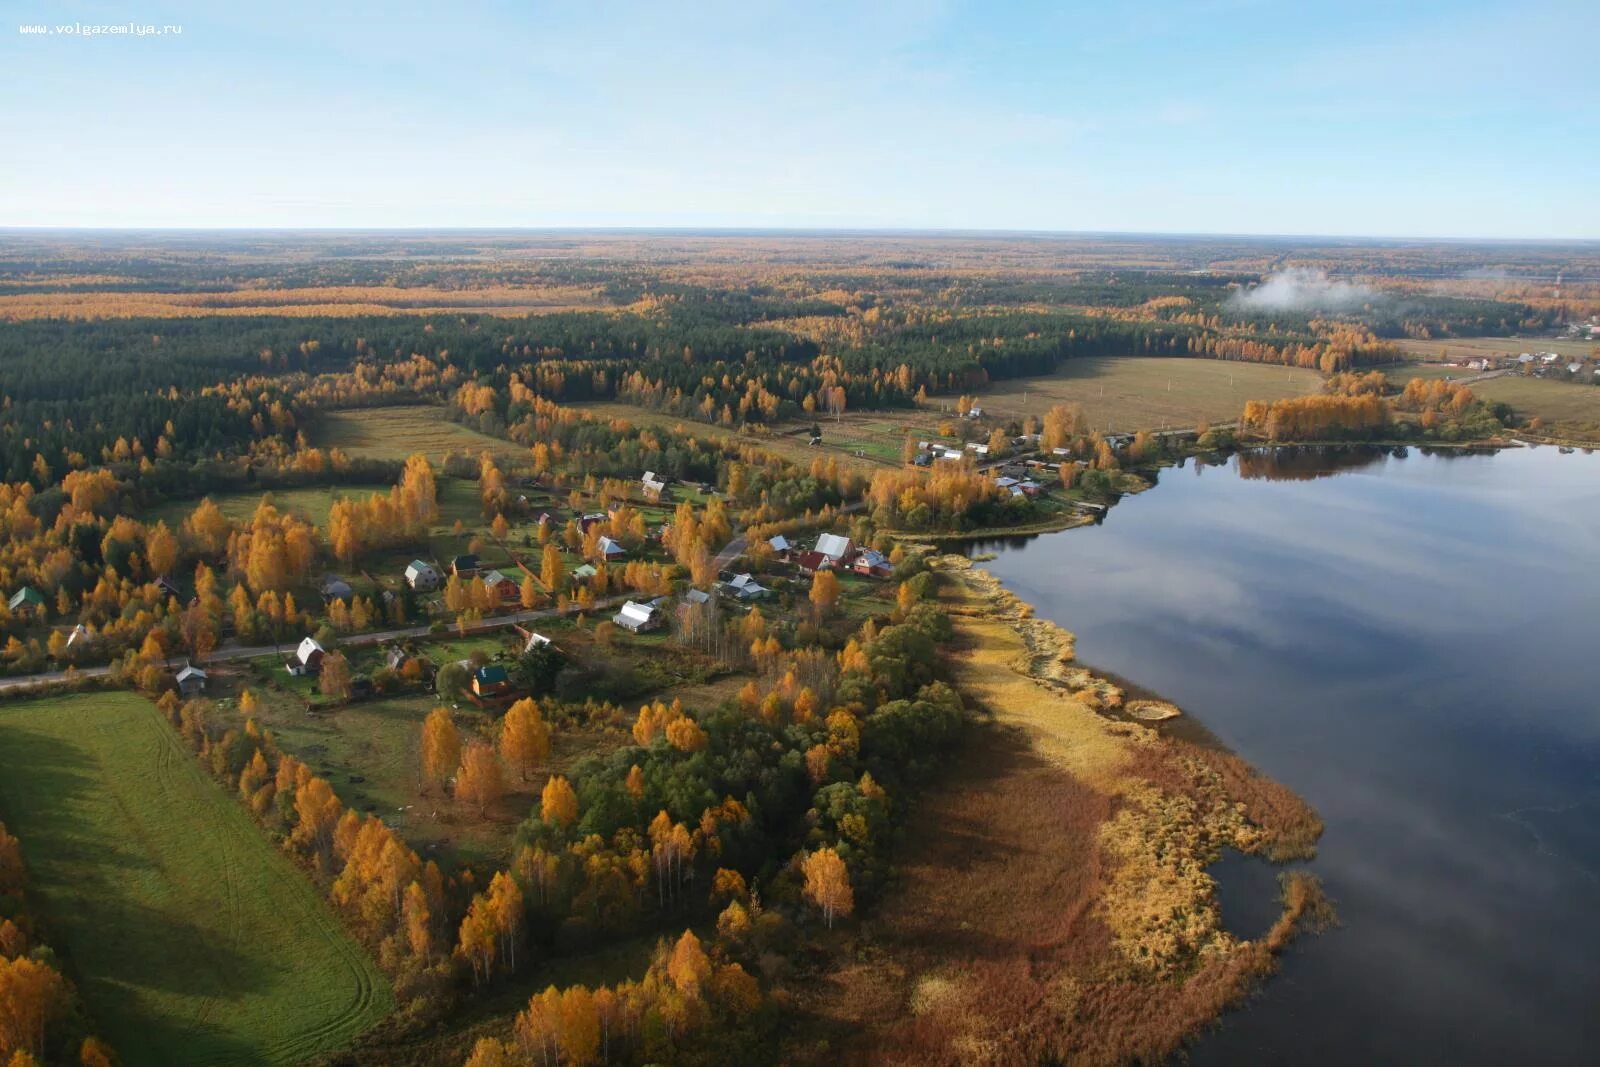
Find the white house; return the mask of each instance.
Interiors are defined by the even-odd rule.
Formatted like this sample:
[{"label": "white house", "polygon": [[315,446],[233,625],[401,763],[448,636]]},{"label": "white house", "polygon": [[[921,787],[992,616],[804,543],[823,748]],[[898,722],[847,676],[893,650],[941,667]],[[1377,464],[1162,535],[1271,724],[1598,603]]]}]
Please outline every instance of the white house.
[{"label": "white house", "polygon": [[658,613],[653,605],[638,603],[630,600],[626,602],[618,613],[611,620],[617,625],[635,633],[646,632],[659,626],[661,621]]},{"label": "white house", "polygon": [[419,559],[411,562],[405,570],[405,579],[410,587],[416,591],[423,592],[435,590],[440,586],[441,578],[437,568]]},{"label": "white house", "polygon": [[659,502],[667,486],[666,480],[658,476],[653,471],[645,471],[641,480],[643,494],[648,501]]},{"label": "white house", "polygon": [[989,454],[989,446],[983,443],[971,442],[966,445],[966,449],[978,456],[985,457]]},{"label": "white house", "polygon": [[318,672],[326,651],[314,637],[307,636],[300,643],[293,658],[286,668],[291,675],[300,676]]},{"label": "white house", "polygon": [[838,534],[826,533],[819,536],[815,547],[816,551],[836,562],[841,561],[851,553],[853,546],[850,538]]}]

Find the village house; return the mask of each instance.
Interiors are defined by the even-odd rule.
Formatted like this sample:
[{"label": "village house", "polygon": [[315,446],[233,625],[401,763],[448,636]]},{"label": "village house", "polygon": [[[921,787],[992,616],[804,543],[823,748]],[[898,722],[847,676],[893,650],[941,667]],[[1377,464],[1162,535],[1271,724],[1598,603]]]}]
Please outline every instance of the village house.
[{"label": "village house", "polygon": [[581,516],[579,520],[580,531],[586,533],[591,527],[597,523],[603,523],[608,521],[609,516],[603,513],[588,513]]},{"label": "village house", "polygon": [[176,679],[180,694],[186,698],[202,694],[206,686],[207,676],[205,671],[192,665],[188,665],[176,674]]},{"label": "village house", "polygon": [[610,562],[623,559],[626,555],[626,551],[620,543],[607,536],[601,536],[597,543],[598,550],[605,561]]},{"label": "village house", "polygon": [[584,563],[573,570],[570,575],[570,579],[573,584],[577,584],[588,580],[595,577],[598,573],[597,568],[591,564]]},{"label": "village house", "polygon": [[523,652],[526,653],[540,647],[549,646],[553,643],[550,638],[537,632],[525,629],[519,625],[513,628],[517,634],[523,638]]},{"label": "village house", "polygon": [[975,442],[970,442],[965,446],[967,451],[969,451],[980,457],[988,457],[990,449],[987,444]]},{"label": "village house", "polygon": [[440,585],[441,577],[438,571],[430,564],[419,559],[413,561],[407,566],[404,576],[407,583],[413,591],[424,592],[433,591]]},{"label": "village house", "polygon": [[412,657],[401,645],[391,645],[384,652],[384,662],[387,669],[398,672],[403,669],[405,665]]},{"label": "village house", "polygon": [[163,576],[156,579],[156,585],[163,595],[170,598],[182,599],[182,594],[178,585],[168,577]]},{"label": "village house", "polygon": [[807,576],[812,576],[820,570],[830,570],[834,568],[835,562],[830,556],[818,551],[810,551],[801,554],[795,558],[795,562],[801,574]]},{"label": "village house", "polygon": [[479,573],[480,565],[479,557],[474,554],[463,554],[453,558],[450,567],[451,573],[457,577],[463,579],[474,577]]},{"label": "village house", "polygon": [[490,593],[501,603],[516,602],[520,601],[520,579],[496,569],[483,576],[483,580]]},{"label": "village house", "polygon": [[888,558],[881,553],[871,549],[865,549],[858,555],[852,566],[855,573],[859,575],[876,578],[887,578],[893,573],[893,567]]},{"label": "village house", "polygon": [[641,633],[656,629],[661,625],[660,614],[653,604],[644,604],[629,600],[612,619],[615,624],[634,633]]},{"label": "village house", "polygon": [[774,536],[768,540],[768,544],[777,559],[784,561],[788,561],[793,547],[782,534]]},{"label": "village house", "polygon": [[13,615],[20,616],[30,616],[41,611],[45,604],[45,599],[39,591],[29,586],[24,586],[11,596],[7,602],[8,608]]},{"label": "village house", "polygon": [[711,602],[712,598],[708,592],[697,588],[690,588],[685,593],[683,599],[686,604],[691,605],[703,605]]},{"label": "village house", "polygon": [[666,479],[659,477],[652,471],[645,471],[641,481],[642,492],[646,500],[652,503],[659,503],[663,500],[667,487]]},{"label": "village house", "polygon": [[512,688],[508,673],[504,667],[496,664],[489,664],[477,668],[472,675],[471,690],[474,696],[483,699],[491,699],[505,695]]},{"label": "village house", "polygon": [[319,591],[326,603],[336,599],[348,603],[354,598],[354,592],[349,583],[334,575],[325,576]]},{"label": "village house", "polygon": [[830,533],[826,533],[819,536],[815,545],[816,551],[828,557],[836,563],[846,560],[851,554],[853,550],[852,541],[846,536]]},{"label": "village house", "polygon": [[294,676],[301,676],[318,673],[326,653],[322,645],[313,637],[307,636],[299,644],[293,657],[287,666],[288,673]]},{"label": "village house", "polygon": [[968,411],[964,417],[970,420],[975,420],[983,417],[983,408],[976,406],[972,406]]},{"label": "village house", "polygon": [[737,574],[732,580],[726,583],[724,588],[728,595],[743,601],[763,599],[770,591],[759,584],[750,573]]},{"label": "village house", "polygon": [[65,645],[69,650],[82,648],[90,644],[93,634],[80,622],[74,626],[70,632]]}]

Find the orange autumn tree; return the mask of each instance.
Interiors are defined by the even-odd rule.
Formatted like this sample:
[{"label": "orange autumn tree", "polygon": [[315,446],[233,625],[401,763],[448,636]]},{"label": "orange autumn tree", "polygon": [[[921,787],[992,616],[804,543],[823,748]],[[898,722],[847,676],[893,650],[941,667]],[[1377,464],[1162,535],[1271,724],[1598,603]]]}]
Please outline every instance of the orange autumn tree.
[{"label": "orange autumn tree", "polygon": [[481,816],[504,795],[505,789],[502,767],[493,747],[484,742],[474,741],[466,747],[456,774],[455,796],[458,801],[476,808]]},{"label": "orange autumn tree", "polygon": [[422,775],[425,787],[434,788],[442,786],[460,762],[461,744],[459,733],[446,708],[437,706],[427,717],[422,727],[421,753]]},{"label": "orange autumn tree", "polygon": [[551,776],[542,790],[541,801],[541,817],[545,823],[567,828],[576,820],[578,813],[578,802],[577,797],[566,777]]},{"label": "orange autumn tree", "polygon": [[853,910],[853,893],[846,864],[833,848],[823,848],[807,855],[801,864],[804,877],[804,896],[822,910],[827,927],[831,928],[836,917],[849,915]]},{"label": "orange autumn tree", "polygon": [[550,749],[549,729],[542,719],[536,703],[530,698],[524,698],[515,702],[508,710],[502,722],[499,746],[501,755],[508,766],[517,772],[523,781],[527,781],[532,771],[548,757]]}]

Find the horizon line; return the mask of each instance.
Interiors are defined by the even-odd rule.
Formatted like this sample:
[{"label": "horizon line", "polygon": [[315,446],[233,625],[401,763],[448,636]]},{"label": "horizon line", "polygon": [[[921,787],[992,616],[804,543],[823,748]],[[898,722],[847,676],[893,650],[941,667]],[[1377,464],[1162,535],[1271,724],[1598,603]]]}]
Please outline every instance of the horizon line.
[{"label": "horizon line", "polygon": [[1213,231],[1031,229],[996,227],[838,226],[686,225],[623,225],[387,226],[287,226],[230,225],[218,226],[146,225],[85,226],[36,224],[0,225],[0,234],[143,234],[384,235],[466,234],[481,235],[550,234],[616,234],[695,236],[746,236],[801,237],[809,236],[880,237],[1123,238],[1202,238],[1240,240],[1429,242],[1467,244],[1543,244],[1600,245],[1600,237],[1476,236],[1409,234],[1364,234]]}]

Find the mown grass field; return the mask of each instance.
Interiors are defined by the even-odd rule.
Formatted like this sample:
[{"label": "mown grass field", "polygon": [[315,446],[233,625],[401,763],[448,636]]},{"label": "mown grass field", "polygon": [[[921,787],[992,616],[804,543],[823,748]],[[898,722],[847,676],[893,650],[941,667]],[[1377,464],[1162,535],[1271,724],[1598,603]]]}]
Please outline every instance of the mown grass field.
[{"label": "mown grass field", "polygon": [[998,381],[976,394],[986,415],[1019,418],[1029,414],[1041,417],[1053,404],[1079,403],[1094,430],[1123,432],[1191,427],[1201,422],[1222,423],[1237,420],[1247,400],[1272,400],[1320,392],[1322,376],[1310,370],[1220,360],[1131,356],[1068,359],[1054,375]]},{"label": "mown grass field", "polygon": [[1507,337],[1420,340],[1400,340],[1395,343],[1410,356],[1431,361],[1464,361],[1482,357],[1515,356],[1524,352],[1555,352],[1567,358],[1580,358],[1592,355],[1600,346],[1592,341]]},{"label": "mown grass field", "polygon": [[487,450],[498,456],[525,459],[525,450],[508,441],[486,435],[451,421],[445,408],[428,405],[405,405],[389,407],[353,409],[325,412],[318,416],[307,435],[315,445],[327,448],[339,448],[352,456],[388,460],[403,460],[416,453],[423,453],[437,465],[446,452],[467,450],[475,453]]},{"label": "mown grass field", "polygon": [[1600,385],[1594,385],[1523,377],[1512,374],[1472,384],[1473,393],[1485,399],[1510,404],[1521,419],[1540,418],[1543,423],[1542,432],[1576,439],[1600,441]]},{"label": "mown grass field", "polygon": [[343,1046],[390,1012],[393,998],[386,980],[321,899],[309,879],[272,846],[239,804],[208,779],[150,702],[128,693],[84,693],[0,704],[0,812],[23,843],[33,886],[52,937],[97,1024],[127,1065],[299,1063]]}]

